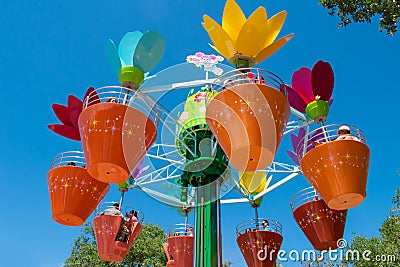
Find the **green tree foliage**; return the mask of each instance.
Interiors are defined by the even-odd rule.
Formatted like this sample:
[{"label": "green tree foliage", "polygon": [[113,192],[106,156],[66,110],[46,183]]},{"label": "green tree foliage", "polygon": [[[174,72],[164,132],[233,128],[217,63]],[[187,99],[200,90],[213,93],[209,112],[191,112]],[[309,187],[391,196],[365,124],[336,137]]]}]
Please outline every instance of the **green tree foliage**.
[{"label": "green tree foliage", "polygon": [[388,35],[394,35],[397,31],[397,25],[400,19],[400,0],[320,0],[321,5],[325,8],[329,10],[329,14],[333,16],[335,14],[339,17],[341,21],[339,24],[340,27],[345,26],[353,22],[370,23],[375,16],[379,16],[379,30],[381,31],[386,30]]},{"label": "green tree foliage", "polygon": [[165,267],[167,261],[163,250],[162,245],[165,239],[165,235],[161,227],[151,224],[144,224],[142,230],[137,238],[131,248],[124,260],[120,263],[113,263],[104,261],[98,258],[96,244],[93,229],[91,223],[86,223],[83,227],[81,236],[76,239],[73,244],[70,256],[66,260],[64,264],[65,267],[94,267],[92,266],[101,267],[117,267],[138,266],[142,267],[146,266],[159,267]]},{"label": "green tree foliage", "polygon": [[[348,265],[340,260],[338,259],[330,259],[328,254],[325,254],[325,252],[322,256],[320,253],[316,253],[316,260],[312,259],[313,260],[299,260],[299,263],[304,267],[348,267]],[[335,258],[335,255],[333,255],[332,258]]]},{"label": "green tree foliage", "polygon": [[400,267],[400,189],[397,189],[396,195],[393,198],[394,207],[390,211],[388,218],[383,223],[381,228],[379,229],[381,237],[377,237],[367,238],[363,236],[355,236],[350,247],[350,250],[357,250],[361,253],[367,251],[371,251],[371,253],[365,258],[361,256],[358,260],[347,259],[347,262],[353,264],[354,267]]},{"label": "green tree foliage", "polygon": [[233,262],[234,261],[229,260],[227,262],[226,260],[223,264],[223,267],[230,267],[231,264],[232,266]]}]

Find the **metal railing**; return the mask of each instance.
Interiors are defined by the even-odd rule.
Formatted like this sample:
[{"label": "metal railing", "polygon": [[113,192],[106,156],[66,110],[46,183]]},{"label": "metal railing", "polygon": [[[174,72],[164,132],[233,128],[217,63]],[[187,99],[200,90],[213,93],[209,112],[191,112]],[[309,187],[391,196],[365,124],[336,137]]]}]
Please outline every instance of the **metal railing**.
[{"label": "metal railing", "polygon": [[86,97],[83,101],[83,109],[95,104],[108,102],[111,103],[117,103],[122,105],[126,105],[137,109],[141,111],[145,114],[156,124],[158,123],[159,119],[158,112],[158,108],[154,99],[147,95],[132,89],[124,87],[118,86],[107,86],[105,87],[97,88],[86,96]]},{"label": "metal railing", "polygon": [[79,151],[66,151],[68,152],[63,152],[56,155],[53,159],[50,165],[50,169],[63,166],[74,166],[84,168],[86,168],[86,164],[83,152]]},{"label": "metal railing", "polygon": [[137,216],[135,216],[139,222],[143,223],[144,219],[144,213],[141,211],[134,209],[134,207],[127,205],[129,206],[126,206],[124,210],[125,210],[125,212],[124,216],[126,217],[127,212],[128,213],[132,213],[130,212],[135,211],[137,212]]},{"label": "metal railing", "polygon": [[263,84],[271,87],[283,93],[287,97],[286,87],[284,83],[278,76],[273,73],[266,70],[261,69],[257,68],[240,68],[227,72],[215,79],[212,85],[210,92],[212,92],[212,90],[221,91],[226,88],[241,84]]},{"label": "metal railing", "polygon": [[193,226],[189,224],[184,224],[184,223],[182,224],[176,224],[169,228],[168,233],[168,237],[179,236],[193,236],[195,230]]},{"label": "metal railing", "polygon": [[282,225],[278,222],[274,220],[265,218],[261,218],[257,219],[252,219],[241,222],[236,228],[236,232],[237,236],[250,232],[257,231],[268,231],[277,233],[281,235],[282,233]]},{"label": "metal railing", "polygon": [[[117,202],[101,202],[96,208],[94,214],[96,215],[94,216],[99,216],[101,213],[102,212],[107,209],[112,208],[115,203],[120,204]],[[123,209],[124,211],[123,213],[121,207],[118,208],[118,209],[123,217],[123,218],[127,218],[126,215],[126,213],[130,213],[133,209],[134,210],[132,206],[127,206]],[[144,217],[144,216],[143,212],[136,210],[135,211],[137,212],[137,216],[136,217],[139,222],[143,223]]]},{"label": "metal railing", "polygon": [[290,204],[292,211],[296,210],[297,208],[306,203],[316,200],[322,199],[321,197],[315,189],[313,186],[306,188],[299,191],[293,195],[290,201]]},{"label": "metal railing", "polygon": [[340,135],[338,132],[339,128],[345,124],[331,124],[331,125],[322,126],[310,132],[303,137],[299,142],[295,150],[298,158],[300,159],[309,151],[318,145],[338,140],[338,141],[343,140],[350,140],[348,139],[359,141],[363,143],[366,143],[365,135],[361,130],[354,126],[346,124],[345,125],[350,129],[350,133],[347,135]]}]

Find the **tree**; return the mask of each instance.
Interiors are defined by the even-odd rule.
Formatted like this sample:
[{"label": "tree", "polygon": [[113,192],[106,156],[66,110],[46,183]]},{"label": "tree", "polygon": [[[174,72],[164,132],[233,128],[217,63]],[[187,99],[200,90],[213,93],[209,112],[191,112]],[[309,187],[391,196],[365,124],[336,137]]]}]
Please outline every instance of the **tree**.
[{"label": "tree", "polygon": [[386,30],[388,35],[394,35],[397,31],[397,25],[400,19],[400,0],[320,0],[321,5],[325,8],[329,10],[329,14],[333,16],[336,14],[340,19],[339,27],[346,26],[352,22],[370,23],[375,16],[379,16],[380,21],[379,26],[380,31]]},{"label": "tree", "polygon": [[317,252],[316,255],[316,259],[305,260],[301,259],[299,261],[300,265],[304,267],[347,267],[349,266],[345,263],[344,263],[339,259],[330,259],[328,254],[325,254],[321,255],[321,254]]},{"label": "tree", "polygon": [[382,227],[379,229],[381,237],[377,237],[367,238],[363,236],[355,236],[349,249],[353,251],[358,251],[360,255],[364,252],[369,255],[365,257],[360,256],[358,260],[352,259],[347,259],[346,262],[353,264],[354,267],[396,267],[400,266],[400,187],[393,198],[394,207],[390,210],[388,218],[383,222]]},{"label": "tree", "polygon": [[232,264],[233,264],[232,260],[227,260],[229,261],[225,261],[223,264],[223,267],[228,267]]},{"label": "tree", "polygon": [[141,266],[164,267],[167,261],[163,250],[162,245],[165,239],[165,235],[161,227],[151,224],[144,224],[141,232],[125,258],[121,263],[113,263],[100,260],[97,254],[97,249],[93,229],[91,223],[85,223],[82,230],[82,234],[74,241],[70,255],[66,260],[64,264],[65,267],[89,267],[93,266],[100,267],[106,267],[110,266],[114,267]]}]

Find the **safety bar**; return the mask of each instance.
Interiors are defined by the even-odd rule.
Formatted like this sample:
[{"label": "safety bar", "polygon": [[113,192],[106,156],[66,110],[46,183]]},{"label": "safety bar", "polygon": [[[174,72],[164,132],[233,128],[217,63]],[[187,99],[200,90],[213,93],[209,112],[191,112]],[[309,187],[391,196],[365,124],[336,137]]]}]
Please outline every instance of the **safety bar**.
[{"label": "safety bar", "polygon": [[86,168],[85,158],[83,152],[79,151],[66,151],[68,152],[63,152],[56,155],[53,159],[50,165],[50,169],[63,166],[74,166],[79,167]]},{"label": "safety bar", "polygon": [[282,225],[278,222],[274,220],[265,218],[260,218],[256,219],[252,219],[241,222],[236,228],[236,232],[237,236],[244,234],[248,232],[256,231],[260,230],[264,230],[279,233],[277,234],[282,234]]},{"label": "safety bar", "polygon": [[[321,144],[326,143],[333,141],[348,140],[352,140],[359,141],[363,143],[366,143],[365,135],[361,130],[354,126],[346,124],[347,125],[341,124],[332,124],[330,125],[325,125],[318,128],[312,131],[307,135],[302,138],[295,149],[295,151],[299,160],[302,159],[305,154],[306,153],[315,147]],[[351,130],[349,133],[339,133],[340,126]]]},{"label": "safety bar", "polygon": [[292,209],[292,211],[296,210],[297,208],[306,203],[317,200],[322,199],[314,187],[309,187],[299,191],[293,195],[290,201],[290,205]]},{"label": "safety bar", "polygon": [[273,73],[263,69],[257,68],[240,68],[225,73],[214,80],[210,92],[214,90],[219,92],[226,88],[241,84],[263,84],[271,87],[283,93],[287,98],[287,92],[286,87],[284,83],[278,76]]}]

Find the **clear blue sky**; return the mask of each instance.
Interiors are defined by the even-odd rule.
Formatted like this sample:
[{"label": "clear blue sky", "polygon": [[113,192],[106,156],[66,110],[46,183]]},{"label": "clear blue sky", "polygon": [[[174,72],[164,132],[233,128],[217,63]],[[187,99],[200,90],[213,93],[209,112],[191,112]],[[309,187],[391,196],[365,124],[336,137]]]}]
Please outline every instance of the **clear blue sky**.
[{"label": "clear blue sky", "polygon": [[[46,267],[61,266],[68,255],[73,241],[79,234],[80,227],[66,227],[52,222],[46,177],[52,157],[62,151],[80,149],[80,143],[62,138],[47,129],[45,125],[58,122],[51,109],[51,103],[65,103],[69,93],[81,97],[88,86],[117,85],[118,81],[108,66],[104,44],[109,37],[118,42],[125,32],[137,29],[143,31],[154,29],[166,38],[166,49],[164,57],[154,72],[184,61],[187,55],[200,51],[213,53],[208,46],[209,38],[201,25],[202,15],[206,13],[220,22],[225,1],[162,1],[158,0],[136,1],[0,1],[0,34],[2,42],[0,46],[0,88],[2,96],[0,133],[1,191],[0,197],[4,211],[0,221],[0,236],[1,266],[17,266]],[[397,123],[399,90],[399,36],[389,37],[377,30],[376,18],[373,25],[352,25],[343,29],[337,29],[337,19],[329,16],[316,1],[255,1],[237,0],[247,16],[260,5],[265,5],[270,16],[286,8],[288,15],[281,36],[294,32],[296,36],[277,53],[259,66],[277,74],[288,84],[294,70],[304,65],[310,67],[319,59],[331,62],[335,73],[334,105],[329,116],[329,123],[350,123],[363,130],[372,153],[366,200],[359,206],[350,210],[344,236],[350,240],[352,231],[369,236],[376,235],[391,206],[391,198],[399,184],[399,177],[396,171],[399,167],[398,152],[400,148],[399,127]],[[299,177],[265,197],[259,215],[279,220],[283,225],[284,249],[312,248],[292,218],[289,201],[293,193],[308,185],[303,176]],[[232,259],[235,266],[246,266],[235,241],[235,225],[254,215],[248,204],[222,206],[223,246],[223,260]],[[145,213],[146,221],[159,224],[164,228],[183,220],[173,210],[138,191],[130,191],[125,201],[139,207]],[[283,152],[288,143],[284,140],[277,161],[290,162]],[[113,187],[106,199],[111,200],[119,197],[117,189]]]}]

